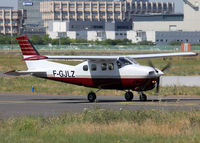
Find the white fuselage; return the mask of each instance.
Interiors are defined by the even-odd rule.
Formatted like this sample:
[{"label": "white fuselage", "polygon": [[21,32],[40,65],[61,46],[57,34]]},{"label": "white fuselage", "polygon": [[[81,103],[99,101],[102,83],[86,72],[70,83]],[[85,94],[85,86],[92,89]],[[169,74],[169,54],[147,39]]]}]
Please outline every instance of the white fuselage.
[{"label": "white fuselage", "polygon": [[[34,75],[39,77],[44,78],[46,78],[63,82],[70,83],[78,85],[82,85],[88,87],[98,88],[103,89],[130,89],[135,90],[135,88],[140,89],[143,85],[147,83],[149,85],[145,85],[147,89],[142,89],[144,90],[148,89],[147,86],[151,86],[148,88],[152,88],[154,87],[156,78],[160,77],[163,73],[159,70],[155,71],[152,67],[144,66],[140,65],[136,63],[126,63],[117,64],[117,61],[86,61],[74,66],[53,62],[51,62],[46,60],[42,60],[36,61],[38,60],[34,61],[26,61],[28,67],[30,66],[29,70],[36,70],[41,71],[46,73],[45,77],[44,76],[44,74],[40,75],[41,74],[34,74]],[[37,65],[37,68],[34,68],[33,64]]]}]

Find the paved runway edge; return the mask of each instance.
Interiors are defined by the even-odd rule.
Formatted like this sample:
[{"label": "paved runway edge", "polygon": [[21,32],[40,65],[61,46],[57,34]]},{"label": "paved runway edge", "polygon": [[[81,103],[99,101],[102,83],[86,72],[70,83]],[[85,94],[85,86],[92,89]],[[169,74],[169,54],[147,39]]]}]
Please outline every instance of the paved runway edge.
[{"label": "paved runway edge", "polygon": [[140,102],[138,98],[139,97],[135,97],[133,101],[129,102],[125,101],[123,96],[98,96],[97,101],[93,103],[88,103],[86,96],[76,96],[70,95],[72,96],[52,95],[39,95],[41,96],[33,95],[18,95],[0,94],[0,118],[5,118],[9,117],[22,116],[33,115],[52,116],[61,114],[66,113],[77,113],[81,112],[85,109],[91,110],[96,108],[100,109],[104,109],[115,110],[120,111],[120,109],[124,109],[133,111],[136,110],[145,110],[154,109],[170,111],[178,110],[187,111],[196,110],[200,110],[200,97],[165,97],[149,96],[148,101],[146,102]]}]

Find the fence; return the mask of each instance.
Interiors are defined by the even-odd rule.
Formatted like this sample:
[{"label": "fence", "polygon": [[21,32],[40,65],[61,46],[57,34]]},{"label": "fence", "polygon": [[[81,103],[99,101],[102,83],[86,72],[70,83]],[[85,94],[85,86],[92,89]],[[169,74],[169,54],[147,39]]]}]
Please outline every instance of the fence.
[{"label": "fence", "polygon": [[[128,50],[141,51],[139,50],[146,51],[180,51],[181,46],[150,46],[132,45],[125,45],[121,46],[119,45],[113,46],[95,45],[35,45],[35,47],[39,50]],[[19,49],[19,46],[17,45],[0,45],[0,50],[6,50],[15,49]],[[191,46],[191,50],[194,51],[198,51],[200,50],[200,46]]]}]

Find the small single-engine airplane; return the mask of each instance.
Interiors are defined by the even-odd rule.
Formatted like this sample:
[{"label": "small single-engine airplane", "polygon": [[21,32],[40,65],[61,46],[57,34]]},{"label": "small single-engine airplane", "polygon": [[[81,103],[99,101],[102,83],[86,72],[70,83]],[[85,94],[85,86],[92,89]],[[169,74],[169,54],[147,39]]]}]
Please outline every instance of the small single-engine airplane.
[{"label": "small single-engine airplane", "polygon": [[[168,53],[150,54],[122,55],[120,56],[43,56],[39,54],[39,53],[31,43],[26,35],[21,37],[17,37],[18,42],[20,46],[24,59],[23,59],[28,67],[28,71],[10,71],[5,74],[17,76],[29,74],[40,78],[44,78],[77,85],[88,87],[97,88],[98,90],[105,89],[110,89],[121,90],[125,91],[125,99],[130,102],[133,98],[133,93],[130,91],[137,91],[140,95],[140,101],[147,101],[147,96],[142,92],[153,89],[155,86],[158,93],[159,88],[160,76],[163,75],[163,71],[167,69],[171,64],[167,64],[162,70],[156,69],[150,61],[150,66],[143,66],[137,63],[134,59],[159,58],[177,56],[194,56],[198,54],[191,52]],[[68,65],[50,61],[47,60],[55,60],[53,59],[62,60],[83,60],[83,62],[75,66]],[[96,99],[96,95],[95,92],[90,92],[88,95],[88,100],[93,103]]]}]

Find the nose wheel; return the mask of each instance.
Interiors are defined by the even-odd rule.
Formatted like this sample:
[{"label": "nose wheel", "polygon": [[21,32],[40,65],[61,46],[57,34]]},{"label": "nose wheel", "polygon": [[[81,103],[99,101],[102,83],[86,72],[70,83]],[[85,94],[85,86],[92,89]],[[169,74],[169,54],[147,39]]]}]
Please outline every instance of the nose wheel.
[{"label": "nose wheel", "polygon": [[88,98],[89,102],[94,102],[96,99],[96,94],[93,92],[91,92],[88,94]]},{"label": "nose wheel", "polygon": [[141,92],[140,95],[139,99],[140,97],[140,101],[147,101],[147,97],[146,94],[145,94]]},{"label": "nose wheel", "polygon": [[132,92],[129,91],[125,93],[125,97],[126,101],[131,101],[132,100],[134,96]]}]

